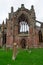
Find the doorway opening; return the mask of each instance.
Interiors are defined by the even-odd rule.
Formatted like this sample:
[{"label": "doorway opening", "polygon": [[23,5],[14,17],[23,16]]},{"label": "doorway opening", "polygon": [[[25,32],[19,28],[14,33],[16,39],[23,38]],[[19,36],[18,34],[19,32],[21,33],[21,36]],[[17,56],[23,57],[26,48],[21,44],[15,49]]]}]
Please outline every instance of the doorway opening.
[{"label": "doorway opening", "polygon": [[40,29],[39,32],[39,42],[42,42],[42,33]]},{"label": "doorway opening", "polygon": [[27,40],[23,39],[21,41],[21,46],[22,48],[26,48],[26,41]]},{"label": "doorway opening", "polygon": [[6,35],[3,31],[2,33],[2,41],[3,45],[6,45]]}]

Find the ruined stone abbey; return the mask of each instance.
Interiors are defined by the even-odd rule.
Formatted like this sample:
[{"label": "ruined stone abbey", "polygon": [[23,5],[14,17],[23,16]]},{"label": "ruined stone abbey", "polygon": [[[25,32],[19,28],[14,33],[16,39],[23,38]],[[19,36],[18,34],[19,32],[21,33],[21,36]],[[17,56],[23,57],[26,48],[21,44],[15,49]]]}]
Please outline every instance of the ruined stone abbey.
[{"label": "ruined stone abbey", "polygon": [[[15,8],[11,7],[11,13],[10,11],[9,16],[10,17],[6,18],[6,24],[4,24],[4,20],[2,24],[0,24],[0,46],[6,45],[4,46],[8,47],[12,47],[13,45],[13,43],[17,43],[18,46],[22,48],[26,48],[26,47],[30,48],[43,47],[43,23],[39,22],[41,21],[36,20],[35,9],[34,11],[34,6],[32,5],[30,10],[26,9],[24,5],[25,4],[21,4],[21,8],[17,8],[19,9],[15,12],[14,13],[14,9]],[[36,22],[38,22],[42,25],[40,27],[36,26]]]}]

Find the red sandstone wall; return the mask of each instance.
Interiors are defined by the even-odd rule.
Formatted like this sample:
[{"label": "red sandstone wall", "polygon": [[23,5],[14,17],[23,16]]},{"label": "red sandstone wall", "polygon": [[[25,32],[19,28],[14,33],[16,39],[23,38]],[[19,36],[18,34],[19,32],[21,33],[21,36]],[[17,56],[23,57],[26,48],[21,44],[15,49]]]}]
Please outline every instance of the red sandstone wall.
[{"label": "red sandstone wall", "polygon": [[2,48],[2,37],[0,37],[0,45]]}]

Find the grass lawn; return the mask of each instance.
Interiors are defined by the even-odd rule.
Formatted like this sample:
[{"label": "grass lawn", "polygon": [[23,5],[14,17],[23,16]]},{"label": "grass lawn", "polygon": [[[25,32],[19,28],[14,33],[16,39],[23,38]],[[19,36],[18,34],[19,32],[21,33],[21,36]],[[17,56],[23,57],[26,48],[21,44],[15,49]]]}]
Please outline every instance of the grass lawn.
[{"label": "grass lawn", "polygon": [[[17,56],[15,61],[13,60],[12,59],[12,50],[8,50],[8,51],[0,49],[0,65],[9,65],[7,64],[12,65],[43,65],[43,48],[39,48],[35,49],[23,50],[24,49],[20,50],[19,51],[19,52]],[[31,50],[31,54],[29,51]]]}]

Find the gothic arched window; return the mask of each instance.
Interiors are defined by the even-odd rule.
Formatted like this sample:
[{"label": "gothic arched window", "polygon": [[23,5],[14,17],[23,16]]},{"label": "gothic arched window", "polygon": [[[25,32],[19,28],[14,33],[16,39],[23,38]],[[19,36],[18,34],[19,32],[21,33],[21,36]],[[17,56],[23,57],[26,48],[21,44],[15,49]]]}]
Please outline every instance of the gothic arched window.
[{"label": "gothic arched window", "polygon": [[24,15],[26,14],[20,14],[22,15],[18,18],[19,22],[19,32],[22,33],[28,33],[29,32],[29,28],[27,16]]},{"label": "gothic arched window", "polygon": [[29,32],[29,27],[27,23],[28,22],[22,21],[20,23],[20,32],[27,33]]}]

